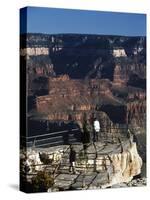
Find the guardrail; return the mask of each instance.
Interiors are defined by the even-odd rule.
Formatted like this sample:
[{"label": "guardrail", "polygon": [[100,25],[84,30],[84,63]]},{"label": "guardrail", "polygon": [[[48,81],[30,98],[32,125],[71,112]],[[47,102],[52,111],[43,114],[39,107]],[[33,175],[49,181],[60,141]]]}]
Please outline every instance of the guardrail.
[{"label": "guardrail", "polygon": [[43,134],[32,136],[26,136],[28,137],[22,136],[21,138],[23,143],[26,144],[27,147],[31,147],[33,146],[38,147],[42,147],[50,145],[51,146],[55,146],[61,144],[59,145],[66,143],[80,142],[81,140],[80,135],[81,137],[81,133],[80,129],[77,128],[75,129],[66,130],[54,132]]},{"label": "guardrail", "polygon": [[[97,154],[96,152],[91,153],[95,155],[95,158],[92,159],[95,161],[93,164],[88,165],[87,161],[85,159],[85,163],[82,163],[78,164],[79,155],[76,157],[78,157],[76,165],[76,169],[78,173],[78,176],[81,175],[83,176],[83,182],[86,175],[86,172],[90,170],[91,173],[96,172],[95,177],[94,175],[93,179],[94,181],[94,176],[95,178],[99,172],[106,172],[108,181],[110,181],[110,177],[111,175],[110,173],[114,174],[115,173],[114,168],[113,164],[112,166],[112,161],[110,156],[108,155],[110,154],[105,153],[105,158],[99,157],[97,159]],[[59,175],[62,174],[69,174],[69,161],[65,162],[63,160],[63,163],[61,158],[60,161],[57,163],[52,163],[47,165],[43,164],[41,164],[31,165],[31,167],[39,166],[43,166],[45,171],[49,172],[54,179]],[[36,173],[29,173],[25,174],[29,177],[29,179],[35,176],[38,173],[34,172]],[[101,171],[100,168],[97,172],[96,165],[96,161],[100,160],[98,161],[102,160],[104,161],[100,163],[99,162],[98,167],[101,167]],[[67,152],[69,148],[69,146],[65,151],[63,155],[67,154],[65,153],[69,154],[69,152]],[[121,140],[120,141],[120,152],[122,148]],[[92,182],[92,180],[91,180],[88,185],[90,185]],[[92,154],[88,152],[87,155]],[[63,167],[68,167],[64,169]],[[107,161],[109,161],[109,165],[108,163]],[[64,181],[68,181],[66,180],[64,179]],[[75,181],[74,179],[73,183]],[[111,167],[111,171],[110,169]]]},{"label": "guardrail", "polygon": [[[82,137],[83,136],[82,131],[78,128],[74,128],[76,129],[72,129],[47,133],[42,134],[33,136],[26,136],[28,137],[23,136],[21,137],[21,141],[25,146],[30,147],[48,147],[66,144],[70,144],[79,143],[83,142]],[[108,132],[102,130],[106,130],[104,126],[103,128],[100,132],[99,137],[100,140],[108,141],[112,140],[113,141],[118,140],[118,134],[121,139],[126,138],[127,138],[127,129],[126,127],[118,128],[114,128],[112,127],[108,128],[107,126],[107,130],[111,130]],[[120,129],[125,133],[123,134],[118,133]],[[116,135],[110,131],[114,130],[112,131],[117,133],[116,134]],[[90,134],[92,137],[93,132],[91,132]]]}]

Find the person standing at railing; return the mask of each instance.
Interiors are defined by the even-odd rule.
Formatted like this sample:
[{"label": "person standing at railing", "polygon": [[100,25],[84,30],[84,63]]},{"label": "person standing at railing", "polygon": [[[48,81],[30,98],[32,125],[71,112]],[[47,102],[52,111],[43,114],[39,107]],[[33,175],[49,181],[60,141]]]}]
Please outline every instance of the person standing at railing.
[{"label": "person standing at railing", "polygon": [[92,136],[91,138],[92,128],[92,127],[89,121],[90,120],[86,121],[83,125],[83,129],[82,127],[83,131],[83,143],[87,144],[90,143],[91,143],[92,138],[91,140]]},{"label": "person standing at railing", "polygon": [[100,132],[100,123],[97,118],[95,118],[93,126],[94,126],[94,135],[93,140],[94,142],[98,141],[98,136]]},{"label": "person standing at railing", "polygon": [[73,172],[73,174],[76,174],[75,161],[76,163],[76,152],[73,147],[74,146],[70,146],[70,150],[69,161],[70,163],[69,172]]}]

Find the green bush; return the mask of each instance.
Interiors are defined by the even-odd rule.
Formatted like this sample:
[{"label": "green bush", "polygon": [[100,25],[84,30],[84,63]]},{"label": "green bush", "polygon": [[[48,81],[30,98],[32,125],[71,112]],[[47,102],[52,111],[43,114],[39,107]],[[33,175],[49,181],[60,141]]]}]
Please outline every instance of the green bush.
[{"label": "green bush", "polygon": [[36,192],[47,192],[47,190],[53,186],[54,182],[54,180],[49,173],[43,171],[39,171],[35,177],[33,179],[32,177],[32,181],[33,191]]}]

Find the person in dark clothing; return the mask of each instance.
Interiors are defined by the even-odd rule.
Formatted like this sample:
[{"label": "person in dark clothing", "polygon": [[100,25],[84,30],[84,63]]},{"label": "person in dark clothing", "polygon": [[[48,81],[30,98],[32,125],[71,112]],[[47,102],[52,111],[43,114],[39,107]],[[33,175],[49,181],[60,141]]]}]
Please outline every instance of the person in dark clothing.
[{"label": "person in dark clothing", "polygon": [[75,164],[76,158],[76,152],[72,146],[70,146],[70,150],[69,161],[70,163],[69,172],[74,172],[72,173],[76,174]]},{"label": "person in dark clothing", "polygon": [[92,126],[89,121],[86,121],[83,126],[83,143],[86,143],[87,144],[92,142],[92,130],[93,132]]},{"label": "person in dark clothing", "polygon": [[92,126],[91,126],[89,121],[85,121],[84,125],[83,123],[82,136],[82,140],[84,152],[85,156],[87,153],[87,148],[89,145],[90,143],[91,145],[92,137]]}]

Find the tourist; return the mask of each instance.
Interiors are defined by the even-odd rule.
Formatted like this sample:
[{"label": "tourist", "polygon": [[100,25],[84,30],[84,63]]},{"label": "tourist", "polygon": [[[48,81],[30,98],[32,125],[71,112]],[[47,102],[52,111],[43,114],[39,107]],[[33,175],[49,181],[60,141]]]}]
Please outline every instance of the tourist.
[{"label": "tourist", "polygon": [[91,143],[92,143],[93,129],[92,123],[91,122],[89,118],[87,125],[88,138],[88,142]]},{"label": "tourist", "polygon": [[90,120],[86,121],[83,125],[83,142],[84,144],[88,144],[92,141],[91,140],[92,126],[91,125],[89,121]]},{"label": "tourist", "polygon": [[98,137],[100,130],[100,124],[98,120],[98,119],[95,118],[93,126],[94,126],[94,136],[93,140],[94,142],[98,141]]},{"label": "tourist", "polygon": [[73,147],[74,146],[70,146],[70,150],[69,161],[70,163],[69,172],[73,172],[73,174],[76,174],[75,164],[76,160],[76,152]]}]

